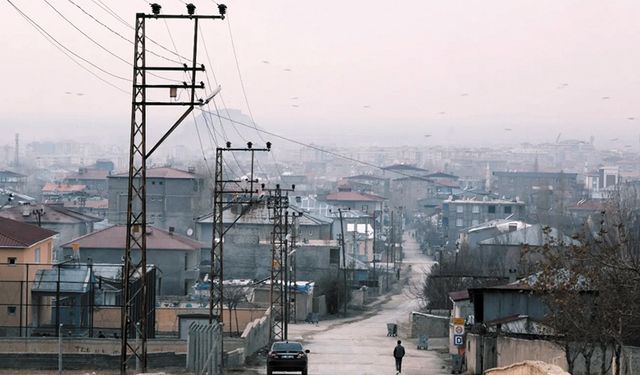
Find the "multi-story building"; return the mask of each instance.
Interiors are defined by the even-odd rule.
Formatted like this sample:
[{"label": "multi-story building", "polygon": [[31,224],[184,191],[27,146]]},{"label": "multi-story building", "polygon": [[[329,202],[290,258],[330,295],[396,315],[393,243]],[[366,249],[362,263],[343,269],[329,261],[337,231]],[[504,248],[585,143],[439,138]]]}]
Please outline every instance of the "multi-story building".
[{"label": "multi-story building", "polygon": [[[210,191],[205,187],[203,178],[196,174],[194,170],[185,171],[169,167],[147,168],[146,197],[147,223],[168,230],[172,226],[177,233],[186,233],[193,230],[194,217],[210,210]],[[109,202],[108,219],[111,224],[125,224],[127,219],[128,179],[128,173],[108,175],[108,192]]]},{"label": "multi-story building", "polygon": [[37,307],[32,305],[31,296],[31,288],[37,271],[41,269],[50,268],[53,258],[53,243],[56,232],[36,226],[0,217],[0,302],[3,306],[0,310],[0,336],[14,336],[29,335],[32,318],[32,314]]},{"label": "multi-story building", "polygon": [[467,227],[479,225],[481,223],[498,219],[505,219],[518,220],[524,218],[525,214],[525,203],[517,200],[487,199],[480,200],[470,199],[460,199],[451,198],[444,201],[442,207],[442,224],[445,235],[445,242],[449,248],[454,248],[459,235],[459,231]]},{"label": "multi-story building", "polygon": [[553,172],[493,172],[490,190],[502,196],[512,199],[517,199],[527,203],[530,212],[547,211],[550,209],[561,210],[568,205],[575,202],[581,198],[582,191],[577,182],[577,173]]}]

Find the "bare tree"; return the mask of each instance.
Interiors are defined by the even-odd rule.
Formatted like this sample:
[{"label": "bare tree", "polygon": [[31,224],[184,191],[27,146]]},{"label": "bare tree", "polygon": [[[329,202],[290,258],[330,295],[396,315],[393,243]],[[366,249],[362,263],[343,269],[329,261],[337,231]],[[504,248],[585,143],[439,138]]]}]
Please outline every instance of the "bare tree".
[{"label": "bare tree", "polygon": [[591,361],[595,348],[599,348],[602,362],[599,371],[603,374],[609,370],[609,365],[605,365],[608,359],[608,351],[612,351],[614,374],[620,374],[620,362],[623,345],[639,343],[640,326],[636,323],[640,317],[640,291],[637,287],[640,281],[640,222],[638,212],[638,193],[636,189],[619,189],[610,199],[605,210],[601,214],[597,230],[592,226],[588,226],[580,233],[574,236],[580,243],[564,244],[551,241],[540,249],[544,256],[535,286],[536,291],[540,293],[549,310],[546,321],[555,331],[559,341],[563,343],[568,363],[572,372],[575,360],[580,353],[584,358],[587,368],[591,372]]},{"label": "bare tree", "polygon": [[232,313],[235,311],[236,335],[240,335],[238,319],[237,308],[239,304],[243,302],[248,300],[247,295],[247,291],[245,287],[241,286],[225,286],[224,291],[224,303],[227,307],[229,312],[229,334],[233,335]]}]

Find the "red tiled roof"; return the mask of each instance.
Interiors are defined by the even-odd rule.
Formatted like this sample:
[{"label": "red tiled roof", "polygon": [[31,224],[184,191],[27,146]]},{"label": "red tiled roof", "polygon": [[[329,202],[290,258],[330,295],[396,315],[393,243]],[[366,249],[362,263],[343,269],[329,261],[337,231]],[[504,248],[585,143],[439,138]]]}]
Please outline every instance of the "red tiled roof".
[{"label": "red tiled roof", "polygon": [[327,195],[326,200],[329,201],[373,201],[377,202],[386,200],[384,199],[386,198],[376,195],[350,191],[341,191],[337,192],[334,192]]},{"label": "red tiled roof", "polygon": [[[121,250],[126,247],[126,226],[120,225],[111,227],[82,236],[62,245],[63,248],[71,248],[71,243],[79,243],[81,248],[104,249],[114,249]],[[202,248],[203,244],[199,242],[178,234],[171,234],[167,231],[151,226],[147,226],[147,249],[152,250],[198,250]]]},{"label": "red tiled roof", "polygon": [[27,248],[37,243],[52,237],[58,233],[56,232],[36,226],[0,217],[0,248]]},{"label": "red tiled roof", "polygon": [[74,185],[66,184],[50,183],[46,183],[42,189],[42,192],[48,192],[57,193],[55,192],[64,193],[80,192],[86,189],[86,185]]},{"label": "red tiled roof", "polygon": [[[196,174],[174,168],[168,167],[159,167],[157,168],[148,168],[146,172],[147,178],[160,178],[183,179],[191,179],[199,177]],[[118,178],[127,177],[128,179],[128,172],[126,173],[119,173],[108,177],[120,177]]]}]

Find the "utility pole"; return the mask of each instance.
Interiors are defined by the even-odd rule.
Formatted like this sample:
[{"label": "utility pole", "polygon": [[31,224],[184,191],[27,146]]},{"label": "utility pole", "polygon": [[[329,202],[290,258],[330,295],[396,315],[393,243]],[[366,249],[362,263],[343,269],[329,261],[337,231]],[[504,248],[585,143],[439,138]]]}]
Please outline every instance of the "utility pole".
[{"label": "utility pole", "polygon": [[288,243],[287,245],[288,216],[286,210],[289,206],[288,192],[295,190],[295,185],[292,185],[291,189],[282,189],[278,183],[275,189],[262,189],[270,194],[267,200],[267,207],[272,210],[273,229],[272,232],[272,255],[270,281],[270,327],[269,334],[270,342],[285,340],[287,331],[285,313],[285,290],[284,267],[286,262]]},{"label": "utility pole", "polygon": [[343,213],[345,210],[341,208],[338,208],[338,212],[339,216],[341,231],[340,236],[340,240],[342,255],[343,263],[342,261],[343,275],[343,288],[344,296],[343,311],[345,318],[347,314],[347,305],[348,301],[347,294],[348,296],[347,275],[346,253],[345,246],[345,240],[343,218]]},{"label": "utility pole", "polygon": [[299,218],[304,214],[292,212],[292,217],[291,240],[291,247],[292,251],[289,253],[290,267],[289,266],[290,272],[289,283],[293,285],[294,290],[293,294],[293,298],[289,299],[288,301],[290,305],[290,314],[288,315],[289,319],[293,316],[293,322],[297,323],[297,273],[296,267],[297,251],[298,245],[297,243],[299,235]]},{"label": "utility pole", "polygon": [[386,284],[386,290],[389,291],[389,268],[390,256],[391,248],[395,253],[395,234],[394,211],[391,211],[390,216],[391,225],[390,232],[390,236],[389,243],[387,247],[386,258],[386,272],[385,276]]},{"label": "utility pole", "polygon": [[377,216],[378,210],[374,210],[373,217],[373,240],[372,244],[373,252],[373,278],[378,292],[379,294],[379,288],[377,276],[376,261],[376,239],[378,233],[377,226]]},{"label": "utility pole", "polygon": [[288,334],[289,312],[290,308],[289,271],[289,242],[287,238],[289,231],[289,212],[285,211],[284,215],[285,239],[285,245],[283,249],[283,273],[282,275],[283,285],[281,290],[283,294],[282,296],[283,318],[283,339],[288,341]]},{"label": "utility pole", "polygon": [[[226,142],[226,148],[216,147],[215,173],[212,222],[211,269],[211,282],[209,302],[209,324],[213,324],[214,320],[222,327],[224,323],[223,315],[224,309],[224,263],[223,238],[225,233],[235,222],[225,229],[223,220],[225,204],[239,204],[244,206],[242,211],[237,215],[236,222],[254,203],[253,194],[258,192],[253,190],[255,181],[253,166],[255,151],[269,152],[271,148],[271,142],[266,142],[266,148],[254,149],[252,143],[248,142],[246,148],[231,148],[231,142]],[[224,180],[223,175],[224,162],[223,157],[223,152],[235,152],[233,151],[251,152],[251,168],[249,180],[249,188],[242,187],[243,181],[237,180]],[[224,367],[224,346],[223,337],[224,329],[221,329],[220,342],[220,358],[219,362],[222,370]],[[224,195],[241,193],[246,199],[238,199],[224,202]],[[234,184],[242,188],[226,190],[226,184]]]},{"label": "utility pole", "polygon": [[[203,105],[213,98],[217,91],[205,100],[196,98],[196,89],[204,89],[204,83],[196,83],[197,73],[205,70],[204,66],[197,64],[198,23],[202,19],[223,19],[227,9],[223,4],[218,5],[219,15],[195,15],[195,6],[187,4],[187,15],[160,15],[161,5],[151,4],[153,14],[137,13],[135,27],[132,91],[132,101],[127,206],[126,240],[122,280],[121,343],[120,374],[126,375],[131,362],[139,361],[142,373],[147,371],[147,339],[155,336],[155,303],[153,290],[148,290],[146,242],[146,164],[152,154],[194,109],[196,105]],[[192,65],[172,66],[146,66],[146,20],[182,19],[194,22]],[[180,106],[188,108],[151,149],[147,151],[146,138],[147,106]],[[183,72],[191,77],[188,82],[180,84],[148,84],[147,79],[147,71],[166,72]],[[186,89],[189,93],[188,100],[183,102],[173,101],[147,101],[147,90],[160,88],[172,90]],[[137,323],[140,328],[140,338],[138,342],[131,342],[135,335]],[[133,257],[140,257],[138,262],[134,262]],[[136,284],[138,289],[134,290]]]}]

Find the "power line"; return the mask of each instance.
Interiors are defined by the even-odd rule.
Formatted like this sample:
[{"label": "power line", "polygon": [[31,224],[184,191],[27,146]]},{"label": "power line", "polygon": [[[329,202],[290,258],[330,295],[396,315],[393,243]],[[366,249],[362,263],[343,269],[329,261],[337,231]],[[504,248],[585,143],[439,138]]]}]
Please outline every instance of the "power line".
[{"label": "power line", "polygon": [[[133,41],[124,36],[120,33],[114,30],[109,26],[103,22],[98,19],[79,5],[72,0],[67,0],[72,4],[89,17],[97,23],[105,28],[112,33],[128,43],[133,45],[134,43]],[[172,59],[157,53],[152,50],[148,49],[147,50],[149,53],[165,60],[175,63],[180,63],[179,61]]]},{"label": "power line", "polygon": [[[126,26],[132,30],[135,30],[134,26],[129,23],[120,16],[117,13],[101,0],[92,0],[97,6],[107,13],[113,17],[122,24]],[[160,43],[151,38],[152,37],[147,36],[146,39],[153,44],[166,51],[167,52],[172,54],[184,60],[189,60],[188,58],[178,54],[178,53],[169,49]],[[146,4],[152,4],[147,0],[143,0]],[[158,55],[148,50],[146,51],[150,52],[156,55]]]},{"label": "power line", "polygon": [[32,19],[18,8],[11,0],[6,0],[16,11],[50,43],[80,67],[104,83],[126,94],[130,94],[131,93],[108,81],[86,67],[76,60],[73,56],[89,64],[99,70],[114,77],[128,81],[128,79],[114,75],[111,73],[99,67],[75,53],[58,41],[50,34],[40,26]]},{"label": "power line", "polygon": [[[210,69],[217,87],[218,82],[213,69],[213,64],[208,51],[207,44],[205,38],[205,33],[203,33],[200,25],[198,25],[207,61],[211,69]],[[227,140],[229,139],[227,135],[221,117],[217,116],[220,125],[220,129]],[[232,122],[232,127],[241,139],[245,142],[247,142],[247,140],[239,131],[236,126]],[[232,155],[241,172],[244,173],[243,169],[237,159],[233,152]],[[205,71],[208,87],[213,87],[209,78],[209,71]],[[219,93],[220,98],[224,106],[228,116],[231,117],[226,106],[224,102],[223,96]],[[214,97],[213,104],[217,115],[219,115],[219,110]],[[264,173],[259,162],[260,161],[256,161],[258,168]],[[213,127],[213,117],[209,114],[211,121],[211,127],[215,130]],[[211,112],[210,105],[208,102],[207,106]],[[223,161],[227,161],[224,158]]]},{"label": "power line", "polygon": [[114,57],[120,61],[130,66],[132,66],[130,62],[117,55],[105,47],[83,31],[65,16],[47,0],[43,0],[49,7],[53,9],[56,13],[76,30],[100,48]]},{"label": "power line", "polygon": [[[384,170],[383,168],[378,165],[364,161],[348,156],[316,146],[299,141],[267,130],[256,128],[249,124],[245,123],[217,114],[212,114],[215,116],[219,116],[223,119],[234,123],[241,126],[253,129],[257,131],[283,140],[292,143],[318,151],[324,153],[346,160],[377,169]],[[395,170],[394,173],[408,177],[417,177],[413,175],[404,173]],[[206,112],[206,110],[199,108],[200,111]]]},{"label": "power line", "polygon": [[[244,81],[242,76],[234,40],[232,30],[230,23],[230,18],[228,14],[227,14],[226,18],[229,34],[232,50],[241,86],[241,88],[245,102],[253,127],[263,142],[266,142],[262,135],[258,130],[248,99],[245,88]],[[269,152],[274,162],[274,165],[279,175],[282,175],[282,172],[279,167],[274,152]]]}]

